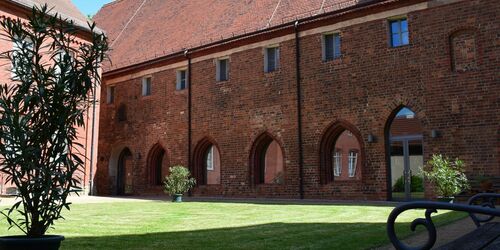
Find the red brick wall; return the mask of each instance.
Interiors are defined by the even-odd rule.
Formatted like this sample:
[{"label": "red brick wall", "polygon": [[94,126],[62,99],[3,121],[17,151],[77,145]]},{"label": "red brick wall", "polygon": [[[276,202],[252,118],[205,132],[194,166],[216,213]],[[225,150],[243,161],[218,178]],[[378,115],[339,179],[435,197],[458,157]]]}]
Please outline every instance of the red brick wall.
[{"label": "red brick wall", "polygon": [[[93,114],[91,108],[86,114],[85,127],[79,127],[78,132],[79,138],[77,142],[85,146],[84,157],[81,158],[85,161],[84,169],[76,173],[77,177],[81,180],[80,186],[84,189],[89,189],[90,164],[92,142],[91,138],[92,132],[92,120]],[[27,11],[18,7],[12,6],[12,4],[8,2],[0,2],[0,19],[7,18],[11,18],[13,19],[20,18],[25,21],[27,13],[31,13],[31,10]],[[5,60],[0,60],[0,83],[8,83],[11,77],[10,66],[11,68],[11,63]],[[12,50],[13,46],[12,42],[5,40],[3,29],[0,29],[0,34],[2,35],[2,39],[0,39],[0,53],[3,53],[7,51]],[[6,176],[5,174],[0,174],[0,194],[5,193],[5,188],[12,186],[12,184],[5,182]],[[96,167],[97,153],[98,132],[96,129],[95,133],[94,146],[94,166],[93,171],[95,172]],[[96,116],[97,118],[95,122],[96,128],[98,127],[99,107],[96,107]],[[79,36],[74,38],[79,43],[87,41]],[[97,100],[99,101],[100,96],[96,96]],[[98,87],[98,95],[100,91]],[[78,46],[76,43],[74,46]]]},{"label": "red brick wall", "polygon": [[[409,106],[422,123],[425,161],[435,152],[466,160],[468,173],[472,175],[482,171],[492,175],[499,175],[498,98],[500,93],[498,81],[499,51],[496,42],[499,28],[497,18],[500,7],[492,0],[476,0],[461,2],[408,13],[410,45],[397,48],[389,48],[388,21],[383,19],[353,25],[339,29],[342,39],[342,58],[322,63],[320,34],[301,37],[301,51],[303,119],[305,198],[362,199],[383,200],[387,198],[386,125],[400,106]],[[218,195],[236,197],[299,197],[299,177],[295,65],[295,40],[280,43],[281,67],[277,72],[263,73],[263,47],[230,54],[230,81],[217,83],[215,79],[215,65],[213,59],[192,63],[192,149],[207,135],[219,146],[221,160],[221,185],[206,185],[195,190],[195,195]],[[137,194],[159,193],[147,185],[146,156],[153,145],[158,142],[164,145],[171,165],[179,164],[187,165],[187,91],[175,91],[175,69],[153,73],[153,95],[147,98],[141,97],[141,78],[116,83],[116,104],[110,105],[102,104],[99,145],[98,188],[99,194],[112,194],[109,163],[115,149],[128,146],[134,155],[133,192]],[[326,129],[337,120],[347,121],[358,130],[362,138],[360,170],[362,176],[359,180],[337,181],[324,185],[320,184],[319,157],[321,137]],[[253,185],[249,175],[250,153],[254,140],[264,132],[270,133],[282,147],[284,158],[284,183]],[[462,29],[474,30],[476,39],[475,62],[477,69],[458,73],[453,70],[449,36]],[[128,122],[116,122],[115,111],[120,102],[127,105]],[[441,138],[430,138],[430,132],[433,128],[441,132]],[[367,141],[369,133],[377,138],[372,144]]]}]

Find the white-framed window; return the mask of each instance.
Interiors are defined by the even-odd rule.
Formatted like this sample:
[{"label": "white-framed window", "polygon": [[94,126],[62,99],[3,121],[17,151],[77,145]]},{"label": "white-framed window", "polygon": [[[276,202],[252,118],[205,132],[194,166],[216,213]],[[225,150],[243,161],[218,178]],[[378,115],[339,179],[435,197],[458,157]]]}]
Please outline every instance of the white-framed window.
[{"label": "white-framed window", "polygon": [[271,47],[265,48],[264,53],[264,71],[267,73],[275,71],[279,68],[280,62],[280,50],[278,46],[273,46],[275,47]]},{"label": "white-framed window", "polygon": [[144,77],[142,80],[142,95],[145,96],[150,96],[152,92],[152,78],[150,77]]},{"label": "white-framed window", "polygon": [[357,160],[358,156],[358,152],[353,150],[352,149],[349,153],[348,162],[349,162],[348,167],[348,173],[349,177],[355,177],[356,173]]},{"label": "white-framed window", "polygon": [[176,77],[176,90],[182,90],[186,89],[188,83],[187,80],[187,70],[185,69],[179,69],[181,70],[177,70]]},{"label": "white-framed window", "polygon": [[107,97],[106,99],[108,104],[110,104],[114,103],[115,95],[115,86],[107,86]]},{"label": "white-framed window", "polygon": [[322,35],[322,41],[323,61],[327,61],[336,59],[341,57],[341,38],[339,33],[327,33]]},{"label": "white-framed window", "polygon": [[[22,39],[17,36],[14,39],[13,43],[13,47],[12,51],[14,59],[11,63],[11,68],[14,69],[15,66],[16,68],[16,63],[20,63],[19,58],[16,58],[16,54],[20,53],[22,49],[29,49],[33,50],[34,46],[33,41],[27,37],[23,39]],[[12,71],[11,69],[11,78],[14,80],[19,80],[19,79],[16,74],[23,74],[21,73],[25,71],[22,69],[16,69],[17,73],[15,73],[13,69]]]},{"label": "white-framed window", "polygon": [[220,58],[222,59],[218,59],[216,63],[216,81],[220,82],[221,81],[227,81],[229,78],[229,59],[227,58]]},{"label": "white-framed window", "polygon": [[333,155],[333,164],[334,176],[339,176],[341,175],[342,165],[342,153],[340,150],[336,150]]},{"label": "white-framed window", "polygon": [[70,61],[73,63],[74,63],[76,54],[74,53],[76,52],[72,51],[59,50],[57,54],[56,61],[55,69],[55,73],[59,76],[61,73],[61,69],[59,64],[62,63],[66,56],[69,56]]},{"label": "white-framed window", "polygon": [[210,146],[210,147],[207,152],[206,162],[207,170],[210,171],[214,170],[214,146]]}]

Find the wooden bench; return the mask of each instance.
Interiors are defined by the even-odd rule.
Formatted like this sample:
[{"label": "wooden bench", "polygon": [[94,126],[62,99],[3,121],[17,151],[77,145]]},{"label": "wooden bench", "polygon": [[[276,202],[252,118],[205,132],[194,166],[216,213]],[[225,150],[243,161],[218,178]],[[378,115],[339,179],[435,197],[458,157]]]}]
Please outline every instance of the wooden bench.
[{"label": "wooden bench", "polygon": [[[500,210],[495,208],[496,202],[500,200],[500,194],[490,193],[483,193],[472,196],[469,200],[467,204],[454,204],[442,202],[419,201],[405,203],[395,208],[389,216],[387,224],[387,230],[389,238],[396,249],[431,249],[434,245],[437,238],[437,234],[435,226],[432,220],[431,214],[437,212],[437,210],[449,210],[467,212],[477,228],[473,231],[453,241],[438,248],[439,249],[471,249],[500,249],[500,222],[492,222],[496,217],[500,217]],[[425,227],[428,233],[428,239],[424,244],[416,247],[407,245],[399,240],[396,235],[395,228],[395,222],[397,217],[403,212],[412,209],[425,209],[425,218],[420,218],[416,219],[412,222],[410,227],[413,232],[418,225]]]}]

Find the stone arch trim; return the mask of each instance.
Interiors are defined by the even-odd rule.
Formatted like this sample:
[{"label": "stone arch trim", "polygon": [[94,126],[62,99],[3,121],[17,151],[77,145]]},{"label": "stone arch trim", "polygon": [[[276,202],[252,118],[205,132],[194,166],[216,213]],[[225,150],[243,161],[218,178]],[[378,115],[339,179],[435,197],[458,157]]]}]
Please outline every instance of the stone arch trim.
[{"label": "stone arch trim", "polygon": [[360,166],[363,168],[361,170],[363,174],[365,163],[365,158],[364,141],[362,135],[356,127],[350,123],[344,120],[339,120],[329,125],[324,131],[321,137],[320,148],[319,154],[320,160],[319,172],[320,176],[320,183],[324,185],[330,183],[334,181],[334,177],[332,167],[332,160],[331,153],[335,148],[335,143],[339,137],[343,132],[347,130],[351,132],[356,138],[360,146],[360,157],[359,159],[361,162]]},{"label": "stone arch trim", "polygon": [[196,146],[193,153],[193,162],[191,172],[192,176],[196,179],[196,185],[198,186],[207,184],[207,171],[204,167],[205,155],[210,146],[216,147],[220,157],[222,154],[219,147],[215,141],[215,140],[209,137],[205,137],[199,141]]},{"label": "stone arch trim", "polygon": [[262,161],[261,157],[265,156],[266,151],[268,147],[273,141],[277,143],[282,153],[283,159],[283,170],[286,176],[286,166],[284,159],[286,159],[285,152],[281,143],[275,136],[266,131],[257,136],[252,145],[250,153],[249,166],[249,182],[253,185],[264,184],[264,178],[263,174],[264,174],[263,168]]},{"label": "stone arch trim", "polygon": [[161,185],[162,180],[162,176],[161,169],[163,164],[158,164],[159,159],[161,163],[166,155],[168,159],[168,155],[166,149],[160,143],[157,143],[153,145],[149,151],[147,159],[148,184],[153,185]]}]

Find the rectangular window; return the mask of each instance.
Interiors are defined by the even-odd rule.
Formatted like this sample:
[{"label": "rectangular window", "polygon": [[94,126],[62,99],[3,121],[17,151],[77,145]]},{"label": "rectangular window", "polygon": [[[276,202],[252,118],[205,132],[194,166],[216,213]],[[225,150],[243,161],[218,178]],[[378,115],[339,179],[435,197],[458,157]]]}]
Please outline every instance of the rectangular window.
[{"label": "rectangular window", "polygon": [[150,77],[144,77],[142,81],[142,94],[143,96],[147,96],[151,95],[152,82],[152,78]]},{"label": "rectangular window", "polygon": [[19,67],[26,65],[27,63],[26,58],[24,58],[22,54],[21,54],[23,50],[29,50],[29,52],[28,52],[31,58],[33,56],[32,51],[34,49],[34,45],[32,40],[28,38],[22,39],[20,37],[16,36],[14,38],[13,47],[12,52],[13,50],[13,59],[11,63],[11,76],[13,80],[19,80],[19,75],[23,75],[23,72],[30,69],[24,69]]},{"label": "rectangular window", "polygon": [[409,38],[408,23],[406,18],[397,20],[392,20],[388,23],[390,24],[391,38],[391,46],[393,47],[397,47],[407,45],[409,44]]},{"label": "rectangular window", "polygon": [[340,34],[336,33],[332,34],[324,34],[323,37],[323,61],[327,61],[342,57],[341,56],[341,43]]},{"label": "rectangular window", "polygon": [[342,157],[341,152],[342,151],[338,150],[334,153],[333,157],[334,169],[334,176],[339,176],[341,175],[342,163]]},{"label": "rectangular window", "polygon": [[115,86],[108,86],[107,89],[107,103],[110,104],[114,103],[115,93]]},{"label": "rectangular window", "polygon": [[349,177],[355,177],[356,171],[357,161],[358,153],[355,151],[350,151],[349,154],[348,163],[349,161],[349,166],[348,171]]},{"label": "rectangular window", "polygon": [[227,81],[229,78],[229,59],[221,59],[217,60],[217,66],[216,64],[217,69],[216,80],[219,81]]},{"label": "rectangular window", "polygon": [[271,47],[265,49],[265,69],[264,69],[266,73],[276,71],[279,67],[279,47]]},{"label": "rectangular window", "polygon": [[177,73],[176,90],[182,90],[186,89],[187,85],[187,70],[178,70]]}]

